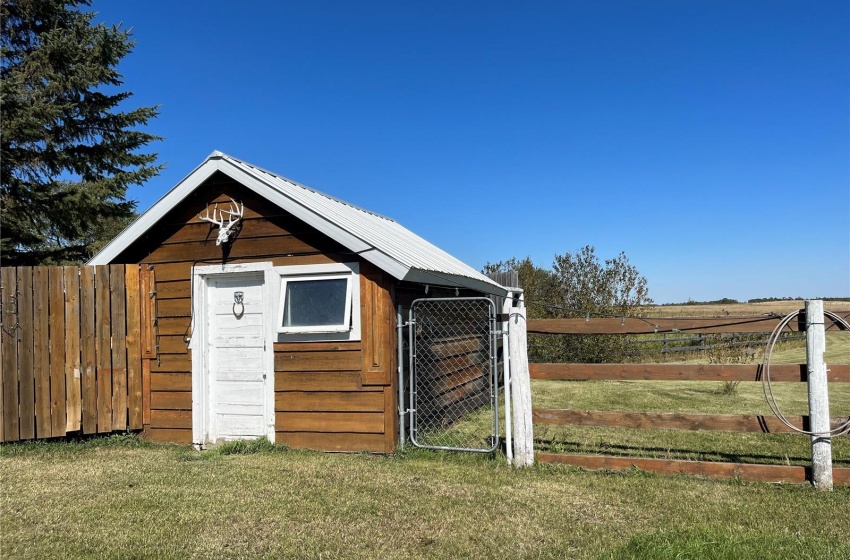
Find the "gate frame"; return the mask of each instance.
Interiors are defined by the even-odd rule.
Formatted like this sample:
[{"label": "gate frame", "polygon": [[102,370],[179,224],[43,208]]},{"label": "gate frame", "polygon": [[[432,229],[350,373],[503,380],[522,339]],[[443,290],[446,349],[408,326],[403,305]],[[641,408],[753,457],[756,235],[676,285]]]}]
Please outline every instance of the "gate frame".
[{"label": "gate frame", "polygon": [[[401,344],[403,340],[403,328],[409,329],[407,334],[409,358],[409,371],[408,375],[409,387],[406,411],[400,404],[400,431],[402,448],[408,438],[415,448],[483,453],[491,453],[498,449],[501,436],[499,418],[500,413],[498,377],[498,338],[503,333],[498,327],[498,318],[494,301],[490,297],[476,296],[477,297],[419,298],[411,303],[408,313],[408,321],[403,325],[399,324],[399,357],[402,355]],[[416,366],[415,337],[415,328],[416,324],[415,311],[416,304],[422,302],[458,302],[461,301],[486,301],[489,309],[488,336],[490,340],[489,362],[490,380],[490,405],[493,411],[493,418],[490,438],[492,443],[489,448],[468,448],[448,446],[426,445],[418,443],[415,438],[416,412],[414,405]],[[410,413],[409,432],[404,435],[404,413]],[[399,366],[400,396],[402,392],[403,367],[400,360]],[[399,307],[399,319],[402,311]]]}]

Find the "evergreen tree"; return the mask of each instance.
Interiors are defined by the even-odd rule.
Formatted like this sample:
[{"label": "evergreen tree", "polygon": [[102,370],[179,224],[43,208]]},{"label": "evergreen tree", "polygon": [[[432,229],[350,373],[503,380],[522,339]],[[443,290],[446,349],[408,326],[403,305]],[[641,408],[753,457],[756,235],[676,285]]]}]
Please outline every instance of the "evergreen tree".
[{"label": "evergreen tree", "polygon": [[2,32],[0,39],[0,144],[0,243],[3,265],[76,263],[85,260],[135,216],[136,202],[125,199],[128,186],[139,185],[159,173],[161,166],[155,164],[157,153],[141,153],[142,148],[160,138],[136,129],[158,114],[157,107],[122,110],[131,93],[116,91],[123,82],[115,66],[134,46],[129,30],[93,23],[94,13],[79,9],[90,4],[90,0],[3,0],[0,9]]}]

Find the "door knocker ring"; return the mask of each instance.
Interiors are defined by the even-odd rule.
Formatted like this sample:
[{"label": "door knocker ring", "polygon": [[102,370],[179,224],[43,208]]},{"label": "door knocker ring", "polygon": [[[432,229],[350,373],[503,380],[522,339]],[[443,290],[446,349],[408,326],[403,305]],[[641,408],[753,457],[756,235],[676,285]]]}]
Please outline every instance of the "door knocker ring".
[{"label": "door knocker ring", "polygon": [[[232,312],[235,317],[239,319],[243,316],[245,311],[244,298],[244,292],[238,291],[234,293],[234,302],[232,306]],[[241,306],[237,313],[237,305]]]}]

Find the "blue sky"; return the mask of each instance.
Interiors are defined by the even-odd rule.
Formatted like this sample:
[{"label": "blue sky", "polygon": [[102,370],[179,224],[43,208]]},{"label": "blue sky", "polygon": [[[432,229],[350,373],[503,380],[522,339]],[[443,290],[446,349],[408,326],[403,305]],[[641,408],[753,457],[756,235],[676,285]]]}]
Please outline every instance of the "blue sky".
[{"label": "blue sky", "polygon": [[529,255],[538,266],[550,267],[554,257],[592,244],[603,260],[623,251],[648,282],[651,297],[658,303],[757,297],[837,297],[850,295],[850,4],[844,0],[804,1],[491,1],[330,2],[148,0],[143,2],[93,1],[98,20],[132,27],[137,46],[119,65],[133,106],[160,104],[162,113],[146,129],[166,138],[153,147],[167,167],[161,175],[129,193],[144,211],[217,149],[396,220],[477,269],[490,262]]}]

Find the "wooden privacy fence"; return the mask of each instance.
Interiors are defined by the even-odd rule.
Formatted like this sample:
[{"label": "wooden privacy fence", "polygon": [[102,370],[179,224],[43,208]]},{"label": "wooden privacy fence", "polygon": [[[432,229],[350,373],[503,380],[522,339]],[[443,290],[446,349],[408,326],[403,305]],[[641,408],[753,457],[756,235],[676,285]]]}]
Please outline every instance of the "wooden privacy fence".
[{"label": "wooden privacy fence", "polygon": [[107,265],[99,266],[3,267],[0,271],[0,296],[2,327],[0,335],[0,395],[0,442],[64,436],[70,433],[92,434],[141,429],[143,418],[142,387],[142,361],[154,352],[149,329],[142,329],[142,316],[151,317],[148,305],[151,272],[136,265]]},{"label": "wooden privacy fence", "polygon": [[[706,414],[571,410],[534,408],[532,412],[533,422],[537,425],[611,427],[645,429],[707,430],[734,432],[793,432],[775,416],[739,414]],[[761,379],[762,366],[757,364],[601,364],[533,363],[529,366],[531,379],[572,381],[631,380],[680,381],[757,381]],[[690,319],[583,318],[573,319],[537,319],[528,321],[528,333],[533,334],[653,334],[669,332],[714,333],[740,333],[771,332],[781,319],[776,317],[735,317]],[[619,470],[636,467],[646,470],[671,474],[692,474],[716,477],[739,477],[743,479],[779,482],[803,482],[808,480],[810,467],[779,465],[731,463],[583,454],[541,452],[537,454],[538,461],[565,464],[587,468]],[[770,365],[770,375],[772,382],[807,382],[807,365]],[[830,382],[850,382],[850,364],[830,364],[828,374]],[[850,484],[850,468],[833,468],[833,478],[836,484]],[[807,428],[808,417],[785,417],[795,425]],[[805,331],[805,322],[793,322],[788,327],[793,331]],[[826,330],[837,330],[839,325],[827,318]],[[832,418],[833,426],[847,418]],[[846,321],[850,312],[839,312]]]}]

